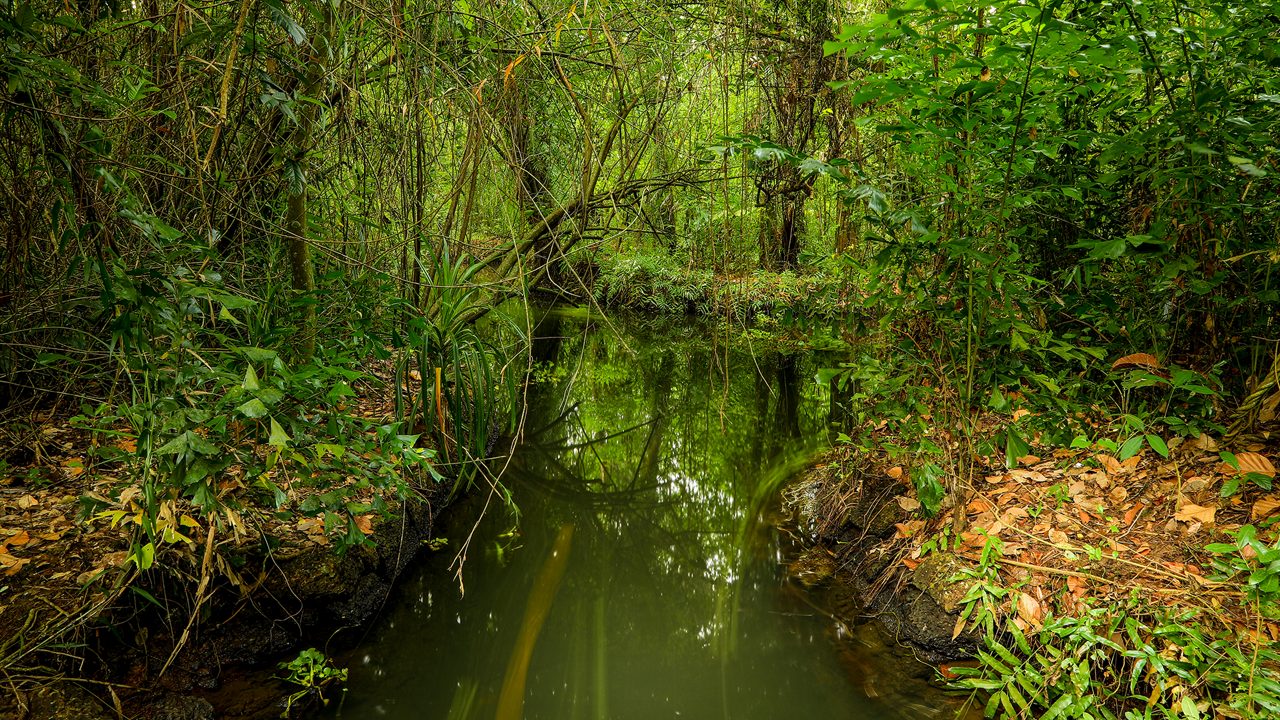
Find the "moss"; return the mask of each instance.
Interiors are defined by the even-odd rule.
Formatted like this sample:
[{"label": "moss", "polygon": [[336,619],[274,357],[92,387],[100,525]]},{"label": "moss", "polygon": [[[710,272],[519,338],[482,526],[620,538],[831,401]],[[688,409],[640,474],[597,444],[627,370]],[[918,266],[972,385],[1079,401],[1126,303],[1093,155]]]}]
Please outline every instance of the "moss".
[{"label": "moss", "polygon": [[952,580],[957,574],[968,566],[964,561],[949,553],[936,553],[927,557],[916,567],[911,576],[911,584],[933,599],[944,612],[954,613],[968,590],[968,583]]}]

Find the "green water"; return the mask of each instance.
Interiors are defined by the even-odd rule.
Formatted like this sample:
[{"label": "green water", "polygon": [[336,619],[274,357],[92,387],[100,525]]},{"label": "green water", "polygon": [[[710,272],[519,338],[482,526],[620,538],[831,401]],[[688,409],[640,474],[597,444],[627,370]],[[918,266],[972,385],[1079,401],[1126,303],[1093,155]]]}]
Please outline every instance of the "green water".
[{"label": "green water", "polygon": [[[791,549],[771,522],[778,486],[825,436],[826,402],[807,362],[718,344],[711,329],[695,324],[651,326],[608,324],[552,313],[540,323],[535,354],[539,361],[529,392],[525,439],[503,476],[523,515],[517,521],[482,493],[450,512],[449,539],[393,597],[381,623],[345,661],[350,668],[349,692],[327,717],[497,720],[505,682],[528,720],[827,718],[925,717],[927,708],[898,697],[887,703],[867,697],[878,692],[864,677],[865,659],[850,663],[849,639],[839,642],[832,622],[786,581],[785,562]],[[522,637],[532,648],[523,682],[512,688],[513,654]],[[449,566],[469,535],[461,593]],[[572,535],[556,561],[548,562],[557,534],[571,524]],[[531,603],[546,613],[535,639],[528,623]],[[564,579],[552,584],[543,566],[562,564]],[[488,500],[488,511],[477,526],[472,521]]]}]

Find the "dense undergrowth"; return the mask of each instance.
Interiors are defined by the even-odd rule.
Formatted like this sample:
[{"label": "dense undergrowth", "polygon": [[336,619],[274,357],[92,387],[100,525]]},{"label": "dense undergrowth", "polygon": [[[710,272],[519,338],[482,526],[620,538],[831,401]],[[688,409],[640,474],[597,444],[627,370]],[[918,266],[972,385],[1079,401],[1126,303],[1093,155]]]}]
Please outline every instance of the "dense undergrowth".
[{"label": "dense undergrowth", "polygon": [[[922,519],[972,490],[988,469],[1056,449],[1165,459],[1181,441],[1216,436],[1235,479],[1221,484],[1221,501],[1270,490],[1270,475],[1236,446],[1266,445],[1280,398],[1277,142],[1280,132],[1280,8],[1274,0],[1100,3],[1008,0],[970,7],[920,0],[895,3],[734,1],[693,11],[683,3],[476,3],[454,6],[263,1],[212,5],[24,2],[0,10],[4,272],[0,274],[0,398],[4,403],[4,479],[17,490],[57,489],[83,474],[103,475],[111,488],[80,500],[83,519],[128,528],[128,566],[148,573],[210,532],[236,533],[245,511],[318,522],[340,548],[364,543],[363,517],[384,511],[419,485],[463,487],[481,474],[495,433],[515,427],[523,325],[491,311],[542,286],[608,307],[718,316],[781,343],[801,338],[836,355],[816,380],[831,387],[848,446],[909,463]],[[1274,688],[1242,670],[1274,663],[1272,643],[1241,656],[1190,619],[1162,615],[1139,601],[1048,623],[1035,637],[996,634],[981,678],[1001,715],[1184,717],[1263,713]],[[1273,602],[1276,528],[1264,521],[1231,552],[1218,547],[1223,574],[1262,611]],[[50,418],[86,433],[88,447],[61,470],[41,466]],[[1131,703],[1136,672],[1167,679],[1144,709]]]}]

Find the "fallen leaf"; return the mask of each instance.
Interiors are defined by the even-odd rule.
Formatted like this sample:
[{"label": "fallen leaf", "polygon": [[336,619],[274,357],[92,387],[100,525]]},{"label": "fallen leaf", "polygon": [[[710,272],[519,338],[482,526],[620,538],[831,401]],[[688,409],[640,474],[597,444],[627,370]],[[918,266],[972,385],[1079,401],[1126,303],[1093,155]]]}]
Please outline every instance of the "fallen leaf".
[{"label": "fallen leaf", "polygon": [[1136,367],[1150,369],[1159,369],[1161,366],[1159,361],[1155,356],[1148,353],[1134,353],[1122,357],[1113,362],[1112,369],[1132,368]]},{"label": "fallen leaf", "polygon": [[26,510],[39,505],[41,503],[34,496],[27,494],[18,498],[17,503],[20,509]]},{"label": "fallen leaf", "polygon": [[1013,411],[1012,416],[1012,420],[1016,422],[1023,417],[1030,415],[1030,411],[1024,408],[1020,408]]},{"label": "fallen leaf", "polygon": [[1276,474],[1275,466],[1264,456],[1254,452],[1243,452],[1235,454],[1239,466],[1238,470],[1223,462],[1218,471],[1227,474],[1238,474],[1257,473],[1274,478]]},{"label": "fallen leaf", "polygon": [[[968,619],[962,616],[957,619],[953,629],[952,640],[958,638],[965,628],[967,620]],[[950,673],[943,665],[940,669],[945,678],[948,674],[952,678],[956,677],[955,673]]]},{"label": "fallen leaf", "polygon": [[1034,482],[1041,483],[1048,482],[1049,478],[1042,473],[1037,471],[1020,468],[1016,468],[1010,471],[1010,475],[1015,479],[1022,480],[1030,480]]},{"label": "fallen leaf", "polygon": [[1051,528],[1048,532],[1048,536],[1051,542],[1055,544],[1064,544],[1068,543],[1069,539],[1066,533],[1060,530]]},{"label": "fallen leaf", "polygon": [[31,560],[16,558],[7,554],[0,554],[0,567],[4,567],[4,575],[9,576],[16,575]]},{"label": "fallen leaf", "polygon": [[966,507],[967,510],[970,514],[987,512],[994,509],[991,503],[984,498],[979,497],[971,501]]},{"label": "fallen leaf", "polygon": [[1192,503],[1185,503],[1178,509],[1174,519],[1184,522],[1191,523],[1213,523],[1217,508],[1200,506]]},{"label": "fallen leaf", "polygon": [[1027,455],[1017,458],[1017,463],[1028,466],[1035,465],[1041,461],[1040,457],[1033,455]]},{"label": "fallen leaf", "polygon": [[1123,515],[1123,524],[1130,527],[1145,507],[1143,503],[1136,503]]},{"label": "fallen leaf", "polygon": [[23,530],[6,540],[5,544],[12,546],[19,546],[27,544],[30,540],[30,537],[27,531]]},{"label": "fallen leaf", "polygon": [[904,523],[896,523],[894,526],[896,530],[895,537],[900,539],[910,537],[921,530],[925,524],[923,520],[917,520]]},{"label": "fallen leaf", "polygon": [[1098,454],[1095,458],[1109,474],[1120,474],[1122,470],[1121,464],[1117,459],[1110,455],[1104,454]]},{"label": "fallen leaf", "polygon": [[1042,609],[1040,603],[1030,595],[1026,593],[1019,593],[1017,604],[1017,612],[1018,616],[1030,625],[1038,629],[1042,626]]},{"label": "fallen leaf", "polygon": [[885,474],[889,477],[896,480],[901,479],[903,475],[903,468],[900,466],[895,466],[886,470]]},{"label": "fallen leaf", "polygon": [[1254,504],[1251,511],[1251,516],[1254,520],[1258,520],[1266,518],[1270,516],[1280,509],[1280,499],[1269,497],[1259,499]]},{"label": "fallen leaf", "polygon": [[63,469],[69,477],[75,477],[85,473],[84,461],[79,458],[69,458],[62,462]]},{"label": "fallen leaf", "polygon": [[356,526],[364,535],[371,535],[373,532],[373,515],[363,515],[355,516],[354,519]]},{"label": "fallen leaf", "polygon": [[1218,442],[1211,436],[1205,433],[1201,433],[1194,439],[1193,446],[1205,452],[1216,452],[1219,447]]},{"label": "fallen leaf", "polygon": [[1082,599],[1087,591],[1087,581],[1083,578],[1075,576],[1067,576],[1067,586],[1070,593],[1078,599]]},{"label": "fallen leaf", "polygon": [[896,496],[895,500],[899,505],[901,509],[907,512],[913,512],[917,510],[921,507],[921,503],[917,499],[906,496]]}]

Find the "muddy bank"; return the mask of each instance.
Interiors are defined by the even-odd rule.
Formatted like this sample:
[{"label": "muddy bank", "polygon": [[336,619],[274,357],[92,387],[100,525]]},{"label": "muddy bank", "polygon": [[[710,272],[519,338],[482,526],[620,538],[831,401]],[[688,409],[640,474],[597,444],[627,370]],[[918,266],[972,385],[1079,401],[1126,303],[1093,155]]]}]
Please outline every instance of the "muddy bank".
[{"label": "muddy bank", "polygon": [[900,501],[907,489],[900,480],[873,469],[871,464],[831,453],[802,474],[786,493],[786,504],[796,517],[809,548],[791,565],[792,574],[802,583],[827,595],[833,614],[850,627],[863,627],[871,618],[883,626],[889,637],[910,649],[920,660],[934,665],[971,657],[976,649],[975,638],[967,631],[953,638],[966,585],[952,580],[966,564],[950,553],[936,552],[917,560],[908,557],[908,546],[900,540],[901,529],[912,517]]},{"label": "muddy bank", "polygon": [[[47,670],[49,678],[0,697],[0,720],[33,720],[117,718],[121,715],[159,720],[279,718],[282,698],[298,688],[277,680],[264,682],[279,661],[291,659],[301,648],[335,649],[354,641],[357,634],[381,609],[394,583],[431,538],[439,498],[425,498],[406,503],[397,514],[374,527],[370,536],[376,546],[354,548],[339,556],[330,546],[295,538],[260,543],[242,554],[242,576],[255,578],[246,594],[224,584],[216,587],[200,608],[180,652],[170,663],[170,654],[185,631],[196,595],[196,578],[173,579],[155,586],[141,585],[146,593],[124,592],[110,608],[83,626],[78,661]],[[142,598],[154,597],[164,609]]]}]

